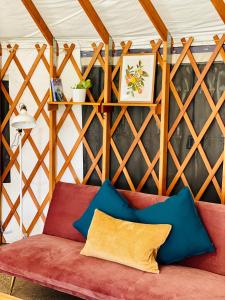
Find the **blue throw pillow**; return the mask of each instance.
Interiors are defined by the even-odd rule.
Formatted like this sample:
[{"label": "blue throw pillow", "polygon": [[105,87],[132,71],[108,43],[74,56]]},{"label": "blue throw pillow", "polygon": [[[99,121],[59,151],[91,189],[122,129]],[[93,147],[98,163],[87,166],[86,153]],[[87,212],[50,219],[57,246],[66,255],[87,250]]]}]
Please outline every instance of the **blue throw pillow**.
[{"label": "blue throw pillow", "polygon": [[205,228],[200,219],[191,194],[188,188],[183,188],[178,194],[167,199],[166,201],[155,204],[144,209],[134,210],[139,222],[153,224],[172,224],[172,229],[169,236],[164,244],[160,248],[158,254],[158,261],[164,264],[168,264],[180,261],[188,257],[189,257],[215,251],[215,249],[209,237]]},{"label": "blue throw pillow", "polygon": [[73,225],[84,237],[86,237],[93,217],[95,209],[98,209],[103,212],[113,217],[124,220],[137,222],[137,218],[134,213],[133,209],[130,207],[128,203],[116,189],[111,184],[109,180],[106,180],[91,202],[89,206],[80,219],[74,222]]}]

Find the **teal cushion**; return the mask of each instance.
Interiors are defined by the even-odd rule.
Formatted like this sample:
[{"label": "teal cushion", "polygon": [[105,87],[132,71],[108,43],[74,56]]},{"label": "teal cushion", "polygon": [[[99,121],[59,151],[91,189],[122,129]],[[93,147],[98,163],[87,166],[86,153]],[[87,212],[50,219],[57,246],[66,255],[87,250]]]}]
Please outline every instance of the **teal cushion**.
[{"label": "teal cushion", "polygon": [[124,220],[129,221],[137,221],[137,217],[135,215],[133,210],[125,199],[120,194],[111,184],[109,180],[106,180],[95,196],[91,202],[89,206],[80,219],[74,222],[73,225],[84,237],[86,237],[93,217],[95,209],[98,209],[103,212],[113,217]]},{"label": "teal cushion", "polygon": [[155,204],[144,209],[134,210],[139,222],[153,224],[172,224],[172,229],[169,236],[166,241],[159,250],[158,255],[158,261],[164,264],[168,264],[180,261],[188,257],[189,257],[215,251],[215,249],[209,237],[205,228],[200,219],[191,194],[188,188],[184,188],[177,194],[167,199],[166,201]]}]

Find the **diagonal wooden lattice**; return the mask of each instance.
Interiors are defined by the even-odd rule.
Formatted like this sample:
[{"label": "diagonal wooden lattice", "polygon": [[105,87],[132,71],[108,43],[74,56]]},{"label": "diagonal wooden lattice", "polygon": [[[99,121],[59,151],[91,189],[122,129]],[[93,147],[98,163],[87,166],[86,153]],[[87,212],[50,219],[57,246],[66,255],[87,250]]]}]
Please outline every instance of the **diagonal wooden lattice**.
[{"label": "diagonal wooden lattice", "polygon": [[[73,177],[75,183],[81,183],[71,163],[71,161],[77,150],[80,144],[82,143],[86,150],[92,163],[88,171],[85,175],[82,182],[84,184],[86,183],[95,169],[100,179],[101,179],[102,175],[101,170],[98,164],[103,152],[102,146],[95,157],[85,137],[85,133],[86,133],[91,123],[96,115],[101,125],[103,124],[103,119],[100,113],[99,114],[94,106],[86,122],[83,126],[83,128],[81,128],[77,119],[71,107],[73,106],[67,105],[64,112],[59,121],[56,127],[56,133],[58,133],[61,127],[67,116],[70,116],[77,131],[79,135],[72,148],[68,156],[59,138],[57,138],[57,144],[65,161],[56,177],[56,181],[59,181],[68,167]],[[67,63],[70,61],[72,65],[80,80],[86,80],[92,68],[98,59],[104,72],[105,69],[105,63],[103,58],[101,55],[101,51],[104,45],[105,44],[101,43],[97,46],[94,42],[92,45],[93,49],[93,55],[84,73],[82,73],[73,55],[73,51],[75,47],[74,43],[69,47],[66,43],[64,46],[65,52],[65,56],[62,62],[57,71],[57,77],[60,77]],[[94,102],[102,103],[104,96],[104,89],[100,95],[98,100],[94,99],[90,90],[88,90],[87,95],[91,103],[96,103]],[[69,101],[72,99],[65,99],[65,101]]]},{"label": "diagonal wooden lattice", "polygon": [[[46,64],[45,52],[47,47],[46,45],[40,46],[36,44],[37,55],[28,73],[25,72],[17,56],[18,45],[15,45],[13,48],[8,44],[9,54],[2,69],[1,76],[1,89],[10,106],[9,110],[1,125],[2,142],[9,155],[10,160],[2,175],[2,183],[13,166],[14,164],[18,172],[19,170],[19,165],[18,160],[19,151],[18,146],[14,153],[4,137],[4,129],[13,114],[17,115],[18,113],[16,107],[20,100],[26,88],[28,88],[33,98],[37,105],[37,110],[33,117],[37,120],[42,115],[48,127],[49,124],[49,118],[44,108],[49,98],[49,90],[46,91],[42,100],[40,100],[31,83],[32,76],[41,60]],[[40,167],[41,167],[48,178],[48,168],[45,163],[44,160],[48,152],[48,142],[41,154],[30,134],[32,130],[25,130],[25,133],[22,139],[22,146],[25,142],[29,142],[32,149],[37,158],[37,161],[33,169],[28,178],[27,179],[23,172],[22,177],[24,185],[23,188],[23,196],[28,192],[36,208],[44,223],[45,217],[42,212],[41,207],[31,187],[31,184]],[[18,69],[24,81],[23,82],[14,100],[12,99],[2,83],[2,79],[3,79],[12,62],[14,62]],[[10,212],[2,225],[3,232],[7,227],[14,215],[16,220],[19,224],[19,217],[17,211],[19,204],[19,195],[13,204],[4,185],[2,187],[2,194],[5,198],[10,208]],[[23,230],[29,235],[34,227],[39,217],[35,217],[27,229],[23,225]],[[44,202],[49,201],[49,196],[48,193],[45,197]],[[47,69],[48,73],[49,69]]]},{"label": "diagonal wooden lattice", "polygon": [[[222,180],[222,187],[215,175],[223,163],[224,167],[224,151],[220,154],[215,164],[211,165],[201,142],[204,136],[212,123],[216,122],[223,136],[225,136],[225,126],[220,113],[220,109],[225,102],[225,90],[216,104],[213,99],[205,82],[205,77],[219,53],[225,64],[225,51],[223,47],[225,40],[225,34],[221,38],[215,37],[215,48],[203,70],[200,71],[191,49],[193,38],[181,40],[183,47],[170,73],[170,90],[173,95],[179,110],[179,112],[168,133],[168,152],[172,158],[177,171],[171,182],[167,187],[167,195],[170,195],[180,178],[184,185],[190,186],[185,173],[185,169],[196,151],[198,151],[205,166],[208,174],[204,182],[195,196],[196,201],[201,199],[208,186],[212,183],[222,203],[225,203],[225,184]],[[160,118],[151,108],[138,131],[135,126],[127,107],[122,106],[120,111],[110,129],[110,144],[119,165],[112,177],[112,182],[116,183],[119,177],[123,173],[129,186],[132,191],[138,191],[142,190],[147,181],[151,177],[156,187],[159,188],[159,177],[155,169],[160,157],[159,148],[152,160],[142,141],[142,136],[152,119],[160,129],[161,122]],[[28,88],[38,108],[34,114],[36,121],[41,116],[49,127],[49,117],[44,108],[49,98],[49,89],[47,89],[42,99],[39,98],[31,82],[32,77],[38,65],[42,61],[48,73],[50,73],[50,66],[49,61],[46,57],[46,45],[35,45],[37,54],[28,72],[25,71],[17,55],[18,45],[13,46],[8,45],[9,54],[1,70],[1,90],[9,104],[10,108],[5,118],[1,124],[1,141],[9,155],[10,160],[2,175],[3,182],[14,165],[19,172],[19,165],[18,161],[19,149],[11,149],[4,135],[4,130],[12,115],[18,115],[17,106],[25,90]],[[78,135],[78,137],[68,155],[62,141],[57,136],[57,146],[62,155],[64,162],[56,177],[56,181],[60,180],[68,168],[75,182],[80,183],[75,167],[71,162],[80,144],[84,146],[91,161],[91,165],[88,171],[84,176],[82,183],[86,184],[94,170],[102,180],[102,172],[99,163],[103,153],[103,146],[100,147],[96,156],[93,153],[85,135],[94,118],[97,117],[102,127],[104,126],[103,116],[97,111],[94,104],[85,124],[81,127],[70,105],[66,105],[63,113],[56,126],[56,135],[60,131],[66,118],[70,117]],[[38,211],[27,228],[23,227],[24,232],[30,235],[40,217],[44,223],[45,217],[43,212],[49,200],[49,194],[45,195],[44,200],[40,204],[33,191],[31,183],[40,168],[42,168],[46,176],[49,177],[49,170],[44,161],[49,149],[49,142],[45,145],[44,150],[40,153],[34,140],[30,134],[32,130],[26,130],[22,140],[22,144],[29,143],[37,159],[35,166],[27,178],[23,172],[23,195],[28,193]],[[74,44],[64,46],[65,55],[56,73],[57,77],[61,76],[67,64],[71,63],[80,80],[87,78],[97,60],[105,72],[105,59],[101,54],[104,44],[97,45],[92,43],[93,55],[84,73],[80,69],[74,57],[73,52],[75,48]],[[187,111],[200,87],[211,110],[210,116],[197,134]],[[186,99],[182,101],[174,83],[174,78],[184,59],[188,59],[197,79],[191,91]],[[174,150],[171,139],[181,121],[185,121],[193,140],[193,144],[182,163]],[[138,147],[146,164],[147,169],[136,187],[127,167],[127,163],[131,158],[136,147]],[[121,156],[119,149],[114,140],[114,135],[123,118],[125,118],[132,133],[132,142],[125,156]],[[12,62],[16,65],[23,79],[23,81],[16,96],[13,100],[2,82]],[[19,203],[19,195],[13,202],[3,183],[1,192],[10,209],[9,213],[2,224],[5,231],[14,216],[19,224],[19,217],[17,210]],[[132,42],[128,41],[127,43],[121,43],[122,53],[112,73],[112,90],[118,99],[118,91],[114,81],[121,65],[123,55],[129,52]],[[150,44],[153,52],[157,54],[157,61],[162,69],[163,59],[159,50],[162,43],[159,39],[158,43],[151,40]],[[104,89],[98,99],[94,99],[90,91],[86,91],[90,104],[102,103],[104,99]],[[156,103],[161,103],[162,91],[155,99]],[[69,102],[72,99],[64,99]]]},{"label": "diagonal wooden lattice", "polygon": [[[160,119],[149,107],[149,111],[138,132],[135,127],[131,117],[127,110],[127,107],[121,107],[121,110],[112,126],[111,131],[111,147],[118,161],[119,166],[112,178],[112,183],[115,183],[118,179],[121,173],[123,172],[129,186],[132,191],[140,191],[143,187],[151,175],[157,188],[159,187],[159,180],[154,168],[159,159],[159,149],[155,156],[152,161],[151,161],[142,141],[141,138],[150,121],[154,117],[157,125],[160,129]],[[126,165],[132,154],[137,144],[139,148],[147,166],[147,170],[144,175],[141,179],[137,187],[134,186]],[[122,158],[113,138],[113,135],[122,120],[123,116],[125,117],[128,123],[134,138],[125,156]],[[112,76],[112,89],[118,100],[118,91],[115,84],[113,80],[118,72],[122,62],[122,58],[129,50],[131,46],[132,42],[128,41],[127,43],[121,43],[122,49],[122,53],[113,71]],[[151,42],[153,43],[152,50],[153,53],[158,53],[160,47],[163,41],[158,41],[157,43]],[[161,92],[154,102],[159,103],[161,99]]]},{"label": "diagonal wooden lattice", "polygon": [[[201,144],[203,138],[213,121],[216,121],[220,129],[223,136],[225,135],[225,129],[224,122],[221,117],[219,111],[225,101],[225,90],[223,93],[217,103],[215,104],[204,80],[209,70],[219,53],[225,62],[223,45],[225,41],[225,34],[220,39],[215,37],[216,46],[202,72],[199,69],[195,59],[190,49],[193,39],[191,38],[187,41],[186,39],[182,39],[183,46],[183,50],[180,56],[179,64],[175,65],[171,73],[170,80],[170,88],[173,94],[179,108],[179,112],[168,133],[168,150],[174,162],[177,169],[177,172],[172,181],[167,188],[167,194],[169,195],[172,191],[180,178],[185,185],[189,185],[184,172],[194,153],[198,151],[206,168],[208,175],[205,181],[198,192],[195,196],[196,201],[200,199],[211,181],[212,182],[218,195],[223,203],[223,198],[222,189],[215,175],[222,163],[224,158],[224,152],[220,155],[214,166],[211,166],[204,150]],[[179,67],[185,56],[187,56],[196,76],[197,80],[193,88],[185,100],[184,105],[182,102],[173,82],[174,73]],[[197,134],[187,112],[188,107],[193,100],[196,93],[199,88],[201,88],[211,109],[211,113],[198,135]],[[177,127],[182,120],[183,118],[193,138],[193,144],[182,163],[179,162],[173,147],[170,141]]]}]

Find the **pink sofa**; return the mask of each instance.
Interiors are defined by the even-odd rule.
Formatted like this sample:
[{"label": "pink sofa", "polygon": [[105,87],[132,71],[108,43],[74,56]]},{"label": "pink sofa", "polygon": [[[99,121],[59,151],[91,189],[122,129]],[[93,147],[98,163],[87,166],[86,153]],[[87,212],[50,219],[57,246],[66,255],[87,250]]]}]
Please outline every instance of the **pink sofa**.
[{"label": "pink sofa", "polygon": [[[196,204],[203,221],[217,249],[215,253],[191,258],[178,265],[160,266],[160,274],[152,274],[134,269],[115,263],[94,258],[81,256],[80,251],[83,246],[82,237],[71,225],[74,220],[80,217],[99,188],[94,186],[77,185],[59,182],[56,187],[50,207],[43,234],[31,237],[0,248],[0,272],[12,275],[85,299],[96,299],[113,300],[122,299],[137,300],[160,299],[164,300],[171,299],[203,300],[212,299],[225,299],[225,206],[221,205],[202,202]],[[135,208],[143,208],[159,201],[163,201],[165,197],[126,191],[120,191]]]}]

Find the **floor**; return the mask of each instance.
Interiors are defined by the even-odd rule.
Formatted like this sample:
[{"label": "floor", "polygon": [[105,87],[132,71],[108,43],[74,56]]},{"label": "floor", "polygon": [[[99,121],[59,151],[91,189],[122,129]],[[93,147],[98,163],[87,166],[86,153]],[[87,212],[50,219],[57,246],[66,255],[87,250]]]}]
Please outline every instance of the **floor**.
[{"label": "floor", "polygon": [[[47,288],[37,285],[34,284],[24,280],[18,279],[16,279],[16,280],[12,295],[13,296],[26,300],[62,300],[76,300],[80,300],[79,299]],[[8,293],[9,288],[10,284],[10,278],[11,277],[0,274],[0,292],[7,293]]]}]

